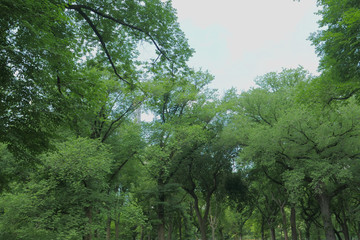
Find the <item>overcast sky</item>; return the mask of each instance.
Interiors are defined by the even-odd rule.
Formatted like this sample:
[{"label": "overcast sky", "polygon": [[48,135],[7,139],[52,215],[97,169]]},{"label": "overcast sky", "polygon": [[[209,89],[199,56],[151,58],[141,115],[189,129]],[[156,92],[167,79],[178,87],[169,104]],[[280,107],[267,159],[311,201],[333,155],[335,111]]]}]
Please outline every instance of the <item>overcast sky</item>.
[{"label": "overcast sky", "polygon": [[283,68],[296,68],[299,64],[312,73],[317,74],[318,60],[314,48],[307,39],[311,32],[315,32],[318,28],[317,23],[319,17],[314,14],[317,10],[316,0],[303,0],[299,1],[285,0],[173,0],[173,7],[177,10],[178,20],[189,41],[190,46],[197,51],[190,62],[190,66],[207,70],[216,77],[211,87],[219,89],[221,93],[232,87],[236,87],[239,91],[248,89],[254,85],[253,81],[255,77],[271,71],[279,71]]}]

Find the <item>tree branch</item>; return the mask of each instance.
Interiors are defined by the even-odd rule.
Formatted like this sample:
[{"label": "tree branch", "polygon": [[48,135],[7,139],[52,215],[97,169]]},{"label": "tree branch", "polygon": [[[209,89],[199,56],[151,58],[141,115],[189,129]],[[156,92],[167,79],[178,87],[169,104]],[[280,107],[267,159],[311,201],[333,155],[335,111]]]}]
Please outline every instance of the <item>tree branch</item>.
[{"label": "tree branch", "polygon": [[119,117],[112,121],[109,127],[102,138],[101,142],[104,142],[110,134],[116,127],[114,127],[114,123],[115,124],[121,120],[124,117],[131,111],[133,111],[143,102],[141,101],[135,104],[131,104],[130,107],[128,107],[124,113],[119,116]]},{"label": "tree branch", "polygon": [[348,99],[354,95],[354,94],[360,90],[360,88],[356,88],[348,94],[342,97],[332,97],[328,100],[327,104],[329,104],[334,100],[344,100]]},{"label": "tree branch", "polygon": [[348,188],[348,184],[343,184],[341,185],[334,190],[330,196],[330,198],[332,198],[339,194],[339,193],[347,188]]},{"label": "tree branch", "polygon": [[117,167],[115,171],[111,174],[110,178],[110,182],[112,182],[115,177],[125,165],[137,152],[135,151],[133,151],[129,157],[130,158],[128,158]]},{"label": "tree branch", "polygon": [[[94,24],[93,23],[91,19],[82,11],[81,7],[77,7],[73,5],[71,5],[70,5],[66,8],[73,9],[75,9],[86,21],[92,29],[98,38],[109,61],[112,67],[115,74],[119,79],[123,81],[129,85],[133,86],[134,84],[131,83],[126,80],[118,73],[116,68],[113,62],[110,54],[103,39],[101,35]],[[73,8],[71,7],[73,6]]]},{"label": "tree branch", "polygon": [[158,44],[155,40],[149,33],[142,29],[138,27],[127,23],[121,20],[115,18],[109,15],[99,11],[95,9],[85,5],[69,5],[65,8],[77,10],[78,11],[82,9],[86,9],[100,16],[113,21],[129,28],[143,33],[148,37],[155,46],[158,51],[168,60],[171,61],[167,56],[164,51],[160,48]]},{"label": "tree branch", "polygon": [[266,170],[264,166],[263,168],[263,171],[267,177],[268,178],[275,183],[281,186],[284,186],[284,183],[277,180],[271,177]]}]

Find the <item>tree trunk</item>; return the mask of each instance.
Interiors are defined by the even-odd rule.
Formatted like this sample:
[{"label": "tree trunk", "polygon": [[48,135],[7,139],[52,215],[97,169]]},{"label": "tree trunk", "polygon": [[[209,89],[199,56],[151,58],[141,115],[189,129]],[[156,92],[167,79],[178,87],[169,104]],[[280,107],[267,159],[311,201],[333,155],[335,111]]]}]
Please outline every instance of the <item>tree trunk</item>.
[{"label": "tree trunk", "polygon": [[282,217],[283,227],[284,236],[285,240],[288,240],[287,222],[286,214],[285,212],[284,205],[281,205],[280,208],[281,213]]},{"label": "tree trunk", "polygon": [[91,207],[85,207],[84,212],[85,210],[85,214],[88,219],[88,224],[90,228],[91,229],[86,229],[87,233],[83,236],[83,240],[91,240],[92,238],[91,228],[92,220],[92,211]]},{"label": "tree trunk", "polygon": [[348,227],[346,214],[343,208],[342,210],[343,220],[341,225],[342,227],[342,231],[344,235],[345,240],[350,240],[349,228]]},{"label": "tree trunk", "polygon": [[219,229],[220,239],[223,240],[224,240],[223,228],[221,226]]},{"label": "tree trunk", "polygon": [[158,240],[165,240],[165,227],[163,223],[160,223],[158,226]]},{"label": "tree trunk", "polygon": [[345,240],[350,240],[350,236],[348,228],[346,221],[342,227],[342,229],[344,236]]},{"label": "tree trunk", "polygon": [[198,201],[196,197],[194,206],[196,214],[198,219],[200,230],[201,236],[201,240],[207,240],[207,223],[206,219],[202,217],[198,204]]},{"label": "tree trunk", "polygon": [[169,226],[167,238],[167,240],[171,240],[172,238],[173,226],[173,224],[174,226],[173,221],[168,222],[170,223]]},{"label": "tree trunk", "polygon": [[197,197],[194,191],[189,191],[190,194],[194,200],[194,207],[197,218],[198,219],[201,236],[201,240],[207,240],[207,231],[208,223],[207,219],[209,214],[210,202],[210,197],[207,197],[206,201],[205,206],[204,216],[202,216],[199,206],[198,198]]},{"label": "tree trunk", "polygon": [[292,236],[292,240],[296,240],[298,239],[296,223],[296,210],[294,206],[292,206],[291,209],[290,221],[291,227]]},{"label": "tree trunk", "polygon": [[182,222],[180,217],[179,230],[179,240],[182,240]]},{"label": "tree trunk", "polygon": [[309,222],[304,223],[306,224],[305,231],[305,238],[306,240],[310,240],[310,235],[311,223]]},{"label": "tree trunk", "polygon": [[334,229],[332,224],[330,208],[330,197],[326,195],[327,194],[323,192],[318,195],[319,203],[321,211],[321,213],[323,221],[325,234],[326,240],[336,240]]},{"label": "tree trunk", "polygon": [[207,228],[206,220],[202,218],[199,208],[196,208],[195,206],[196,214],[198,215],[198,219],[199,223],[201,236],[201,240],[207,240],[207,236],[206,232]]},{"label": "tree trunk", "polygon": [[271,226],[270,228],[270,232],[271,238],[272,240],[276,240],[275,228]]},{"label": "tree trunk", "polygon": [[107,218],[106,229],[106,240],[110,240],[111,238],[111,218],[109,217]]},{"label": "tree trunk", "polygon": [[145,230],[143,225],[141,228],[141,238],[139,239],[144,240],[145,234]]},{"label": "tree trunk", "polygon": [[215,233],[217,226],[217,219],[215,215],[214,217],[210,215],[209,217],[211,230],[212,230],[212,240],[215,240]]},{"label": "tree trunk", "polygon": [[261,229],[261,239],[264,240],[265,240],[265,231],[264,227],[265,223],[264,219],[262,216]]},{"label": "tree trunk", "polygon": [[158,226],[158,240],[165,240],[165,204],[164,206],[165,201],[164,184],[164,183],[160,177],[159,176],[158,183],[159,198],[158,201],[159,201],[157,207],[157,216],[160,222]]},{"label": "tree trunk", "polygon": [[216,240],[215,235],[215,229],[216,228],[212,227],[212,240]]},{"label": "tree trunk", "polygon": [[315,228],[317,229],[317,240],[321,240],[322,239],[321,232],[319,227]]},{"label": "tree trunk", "polygon": [[336,237],[337,235],[337,240],[342,240],[340,233],[335,229],[334,230]]},{"label": "tree trunk", "polygon": [[118,240],[119,240],[120,226],[119,219],[116,219],[115,222],[115,239]]}]

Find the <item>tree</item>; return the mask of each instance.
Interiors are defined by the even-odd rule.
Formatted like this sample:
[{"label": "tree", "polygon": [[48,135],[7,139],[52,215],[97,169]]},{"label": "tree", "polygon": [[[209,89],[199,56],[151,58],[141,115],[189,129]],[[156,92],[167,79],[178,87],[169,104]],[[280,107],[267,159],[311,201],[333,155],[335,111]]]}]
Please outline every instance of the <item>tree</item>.
[{"label": "tree", "polygon": [[247,231],[243,228],[248,220],[249,220],[253,213],[255,208],[255,195],[250,192],[250,183],[249,174],[246,170],[242,169],[237,169],[235,173],[233,173],[226,177],[225,182],[225,192],[228,198],[228,207],[225,209],[226,213],[226,219],[227,223],[222,223],[229,233],[240,240],[242,240],[244,235]]},{"label": "tree", "polygon": [[202,239],[207,239],[207,235],[212,199],[217,199],[216,203],[220,202],[225,199],[225,190],[219,191],[224,188],[224,181],[227,175],[231,173],[231,166],[238,152],[238,144],[227,134],[223,132],[228,120],[226,115],[227,105],[225,99],[222,101],[198,101],[194,106],[191,112],[192,117],[198,115],[198,121],[201,127],[200,131],[202,131],[203,140],[195,145],[197,148],[185,153],[183,157],[182,167],[178,172],[178,180],[181,184],[182,188],[191,196],[194,202],[194,209],[198,220],[200,233]]},{"label": "tree", "polygon": [[[238,113],[233,117],[231,122],[228,127],[230,132],[236,132],[238,136],[236,140],[241,147],[241,152],[238,164],[256,170],[266,176],[273,184],[270,184],[272,191],[267,193],[260,193],[265,196],[264,204],[274,204],[270,201],[274,201],[279,207],[282,218],[283,231],[286,239],[288,238],[287,229],[287,215],[285,208],[291,205],[292,210],[292,219],[294,219],[294,206],[289,199],[289,192],[281,175],[287,170],[287,166],[282,161],[282,155],[273,154],[266,146],[268,141],[272,141],[271,137],[263,134],[273,129],[284,114],[296,104],[296,86],[302,86],[312,78],[301,66],[296,69],[284,69],[279,73],[272,72],[257,78],[256,82],[260,87],[243,93],[237,97],[237,102],[233,110]],[[260,208],[259,211],[261,211],[264,218],[271,222],[270,227],[273,225],[274,219],[267,216],[272,214],[267,213]],[[290,222],[294,233],[295,232],[296,224],[295,220]],[[256,149],[257,144],[262,145],[261,149]],[[251,138],[257,136],[255,140]]]},{"label": "tree", "polygon": [[359,68],[360,56],[359,50],[360,48],[360,41],[357,34],[360,28],[360,5],[358,1],[350,0],[345,0],[340,2],[332,0],[317,0],[318,4],[322,7],[318,14],[322,16],[322,18],[319,22],[319,27],[323,29],[311,35],[310,39],[313,43],[320,58],[320,69],[334,77],[339,82],[358,82],[360,78],[360,66]]},{"label": "tree", "polygon": [[12,187],[9,186],[10,184],[14,179],[14,178],[18,178],[18,179],[24,174],[18,174],[21,172],[24,172],[25,175],[26,170],[22,171],[21,171],[21,167],[16,162],[14,157],[8,150],[6,145],[1,143],[0,144],[0,194],[7,190],[8,190]]},{"label": "tree", "polygon": [[[169,76],[187,70],[186,62],[193,52],[179,26],[171,2],[156,1],[113,1],[105,3],[101,1],[59,1],[49,0],[40,2],[32,1],[6,1],[0,3],[0,25],[1,29],[0,42],[1,47],[0,58],[0,96],[0,123],[3,127],[0,131],[0,142],[4,142],[15,156],[16,161],[24,159],[23,163],[36,165],[37,154],[56,148],[54,144],[74,136],[95,139],[105,143],[111,136],[111,141],[115,141],[114,145],[121,148],[114,151],[116,156],[105,179],[107,197],[101,196],[108,200],[121,184],[119,174],[125,164],[135,157],[142,145],[137,133],[130,134],[124,129],[119,130],[120,126],[126,128],[126,123],[135,109],[150,96],[147,85],[151,85],[155,72],[159,70]],[[146,61],[139,58],[138,46],[145,43],[150,43],[155,53],[155,57]],[[88,219],[100,217],[95,202],[90,202],[86,208]],[[93,232],[88,230],[83,237],[89,240]],[[74,181],[71,175],[66,181]]]},{"label": "tree", "polygon": [[[105,179],[110,170],[111,162],[111,156],[107,148],[97,140],[78,138],[57,144],[58,150],[50,151],[41,157],[41,164],[36,171],[31,172],[29,181],[24,184],[19,184],[8,193],[2,196],[0,206],[3,212],[0,218],[1,232],[5,238],[48,239],[70,239],[90,236],[94,234],[104,234],[102,223],[105,211],[105,206],[108,201],[106,192],[107,186]],[[90,214],[89,208],[100,214],[94,215]]]},{"label": "tree", "polygon": [[352,182],[352,169],[359,156],[359,150],[357,145],[358,131],[356,116],[359,110],[354,101],[350,101],[347,106],[338,107],[336,111],[304,108],[294,108],[281,118],[275,127],[256,131],[257,133],[252,141],[257,145],[262,147],[255,150],[254,154],[265,154],[269,160],[285,166],[287,170],[282,174],[289,191],[295,192],[305,180],[317,194],[317,198],[321,209],[327,239],[335,239],[334,232],[331,220],[330,201],[335,196]]},{"label": "tree", "polygon": [[317,2],[321,9],[318,13],[322,18],[318,23],[321,29],[311,35],[310,39],[315,47],[317,53],[320,58],[320,63],[319,68],[322,72],[321,77],[315,84],[314,94],[322,99],[325,97],[325,103],[329,103],[336,100],[345,100],[354,95],[358,96],[358,93],[360,89],[359,85],[360,73],[360,55],[359,51],[360,45],[360,41],[357,34],[360,28],[360,6],[358,1],[350,0],[345,0],[340,2],[332,0],[318,0]]},{"label": "tree", "polygon": [[[145,143],[141,137],[141,128],[139,124],[123,119],[122,122],[121,127],[117,128],[108,138],[105,144],[111,146],[111,151],[113,159],[109,174],[106,177],[106,181],[108,185],[107,193],[110,200],[107,206],[107,211],[108,213],[106,225],[107,231],[107,239],[111,239],[112,229],[112,223],[115,223],[115,238],[119,239],[122,211],[128,212],[134,210],[139,223],[143,223],[145,217],[139,220],[143,213],[139,211],[140,207],[136,204],[137,200],[133,193],[136,188],[141,184],[142,169],[138,157],[143,148]],[[127,224],[127,222],[122,220],[122,222]]]},{"label": "tree", "polygon": [[181,167],[185,156],[195,150],[199,144],[203,143],[204,135],[202,125],[198,123],[197,115],[191,115],[193,107],[198,101],[205,101],[205,96],[202,92],[205,86],[213,79],[208,73],[189,71],[175,75],[163,73],[162,69],[154,69],[154,80],[156,85],[152,82],[148,83],[144,83],[144,87],[148,88],[152,95],[145,104],[146,108],[154,114],[154,120],[147,124],[145,135],[148,136],[147,140],[148,144],[143,153],[143,164],[147,168],[151,179],[156,183],[156,213],[159,219],[158,228],[158,239],[164,239],[167,213],[173,206],[169,206],[168,203],[172,197],[180,190],[178,182],[173,179]]},{"label": "tree", "polygon": [[[162,68],[168,72],[174,73],[186,67],[186,61],[193,54],[176,20],[175,11],[172,7],[170,2],[154,1],[114,1],[110,4],[105,4],[101,1],[88,1],[66,2],[50,0],[41,2],[33,1],[7,1],[0,2],[1,16],[0,22],[1,30],[0,43],[2,50],[0,54],[1,92],[0,109],[2,130],[0,141],[8,143],[9,149],[18,154],[22,152],[24,156],[29,156],[47,149],[55,127],[65,119],[72,118],[73,108],[67,104],[72,101],[83,103],[90,100],[83,97],[77,85],[83,81],[82,72],[83,65],[95,60],[115,78],[131,91],[140,90],[139,76],[151,78],[146,66],[161,64]],[[160,60],[150,60],[144,63],[137,61],[138,53],[137,46],[144,41],[152,44]],[[90,90],[96,89],[93,85]]]},{"label": "tree", "polygon": [[[241,158],[250,160],[256,166],[261,166],[267,168],[272,167],[282,171],[276,171],[291,198],[301,193],[303,187],[309,187],[316,192],[316,197],[320,207],[327,239],[335,239],[334,230],[331,218],[331,199],[338,194],[354,181],[358,181],[353,176],[353,171],[358,168],[356,163],[359,156],[358,135],[358,122],[355,117],[358,113],[358,106],[355,99],[348,99],[345,104],[335,104],[330,107],[325,107],[320,103],[313,103],[298,102],[296,95],[297,89],[306,85],[306,81],[301,80],[295,85],[284,85],[278,90],[271,88],[263,88],[268,85],[270,75],[266,75],[262,83],[262,89],[256,89],[244,94],[241,100],[243,108],[246,112],[247,118],[258,123],[249,126],[253,127],[243,135],[246,142]],[[274,175],[270,175],[270,179],[277,179]]]}]

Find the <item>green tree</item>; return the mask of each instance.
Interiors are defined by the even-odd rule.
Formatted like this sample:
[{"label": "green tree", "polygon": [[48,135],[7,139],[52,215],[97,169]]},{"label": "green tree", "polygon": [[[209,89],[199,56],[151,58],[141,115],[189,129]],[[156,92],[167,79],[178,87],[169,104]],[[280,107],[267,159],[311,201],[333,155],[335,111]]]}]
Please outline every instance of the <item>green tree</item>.
[{"label": "green tree", "polygon": [[318,14],[322,17],[319,23],[320,30],[310,36],[310,39],[315,47],[317,53],[320,58],[320,63],[319,68],[321,71],[321,78],[314,84],[314,88],[311,94],[320,97],[320,99],[324,99],[327,104],[333,101],[340,100],[344,100],[354,95],[358,95],[360,89],[359,85],[360,75],[360,42],[358,34],[360,27],[360,6],[358,1],[350,0],[339,1],[331,0],[318,0],[317,2],[320,7]]},{"label": "green tree", "polygon": [[[111,239],[112,229],[111,227],[113,222],[115,225],[115,239],[119,239],[120,236],[121,212],[126,211],[138,210],[139,208],[136,202],[137,198],[132,194],[138,186],[142,184],[143,179],[141,177],[143,173],[141,165],[138,157],[144,146],[144,142],[141,136],[141,128],[139,124],[129,121],[123,120],[121,127],[117,128],[109,137],[105,144],[111,146],[111,150],[113,159],[109,174],[107,175],[106,180],[108,185],[107,194],[109,195],[110,201],[107,207],[108,217],[106,222],[107,234],[107,239]],[[131,196],[130,200],[124,202],[124,200],[127,196]],[[141,216],[140,212],[136,212],[137,217]],[[141,225],[145,225],[141,223],[145,218],[138,222]],[[127,209],[128,206],[131,209]]]},{"label": "green tree", "polygon": [[143,84],[152,92],[152,97],[148,99],[145,106],[147,110],[154,114],[154,120],[147,124],[145,132],[148,144],[143,154],[143,162],[156,186],[155,194],[156,198],[156,212],[159,223],[157,224],[158,236],[159,239],[165,239],[165,229],[168,213],[172,207],[168,204],[176,193],[180,191],[178,182],[174,181],[174,178],[180,168],[186,154],[196,149],[199,142],[203,141],[204,137],[204,132],[201,125],[196,122],[198,120],[197,115],[192,115],[193,106],[199,101],[205,101],[205,96],[201,92],[212,78],[208,73],[189,71],[176,76],[164,73],[161,69],[155,69],[154,82],[148,82]]},{"label": "green tree", "polygon": [[360,41],[358,37],[358,33],[360,29],[360,5],[358,1],[350,0],[339,1],[331,0],[317,0],[318,4],[321,8],[318,14],[322,16],[322,18],[319,22],[319,27],[321,28],[318,32],[311,35],[310,39],[313,43],[320,58],[320,69],[326,73],[330,73],[338,82],[344,82],[349,81],[358,83],[360,78],[360,69],[359,65],[360,59]]},{"label": "green tree", "polygon": [[228,197],[228,200],[225,217],[225,223],[221,223],[229,234],[235,238],[242,240],[245,235],[250,231],[245,230],[245,225],[252,215],[254,211],[255,207],[255,195],[250,192],[250,179],[248,178],[249,174],[246,170],[242,169],[237,169],[237,172],[231,174],[226,177],[225,182],[225,192]]},{"label": "green tree", "polygon": [[[198,116],[196,121],[200,126],[200,130],[203,139],[195,144],[196,148],[192,148],[183,155],[184,160],[181,168],[178,172],[178,180],[181,184],[183,189],[190,195],[194,203],[194,208],[197,218],[202,239],[207,239],[207,235],[209,224],[210,211],[212,202],[216,204],[212,208],[222,208],[216,205],[225,200],[224,182],[225,178],[230,174],[232,170],[231,166],[238,153],[238,143],[228,134],[224,130],[229,118],[227,114],[228,107],[227,96],[222,101],[218,100],[206,101],[202,100],[195,103],[191,112],[191,116]],[[198,136],[193,133],[192,137]]]},{"label": "green tree", "polygon": [[[57,150],[46,153],[41,158],[41,165],[38,166],[38,170],[31,173],[29,181],[24,184],[16,184],[10,192],[1,197],[0,208],[3,212],[0,217],[1,232],[5,238],[20,239],[78,239],[84,236],[90,236],[96,232],[97,235],[104,235],[102,223],[104,216],[106,204],[108,200],[106,192],[107,186],[105,179],[110,170],[111,164],[111,155],[106,147],[96,140],[78,138],[57,144]],[[89,207],[100,214],[94,216],[90,214]]]},{"label": "green tree", "polygon": [[[251,90],[240,97],[240,102],[246,114],[245,120],[253,122],[250,129],[242,134],[246,144],[242,153],[241,158],[249,160],[256,166],[261,166],[267,169],[275,168],[278,178],[270,174],[270,179],[278,179],[283,182],[286,191],[295,202],[296,196],[300,196],[302,187],[310,187],[316,194],[316,198],[320,207],[327,239],[335,239],[332,220],[331,199],[358,179],[352,174],[357,167],[358,150],[358,122],[355,117],[358,113],[358,106],[355,99],[351,98],[343,103],[336,104],[324,108],[325,105],[312,102],[298,101],[297,90],[308,84],[300,77],[296,84],[285,84],[279,89],[265,87],[270,85],[271,75],[265,75],[261,84],[262,88]],[[280,77],[279,83],[283,82]]]},{"label": "green tree", "polygon": [[281,124],[282,131],[280,134],[284,136],[278,139],[282,152],[289,160],[290,169],[284,177],[292,184],[296,184],[296,179],[292,179],[295,175],[307,181],[316,193],[321,209],[322,216],[327,239],[333,239],[335,238],[331,221],[331,216],[330,203],[332,198],[338,194],[345,188],[354,181],[353,174],[355,164],[358,158],[359,150],[357,135],[358,127],[357,121],[355,115],[358,114],[358,105],[352,100],[345,106],[340,106],[335,111],[332,109],[323,110],[305,109],[294,109],[284,120]]},{"label": "green tree", "polygon": [[[137,126],[130,131],[127,123],[132,113],[149,96],[148,87],[157,71],[172,76],[187,69],[186,62],[193,52],[179,27],[175,13],[170,1],[164,2],[159,0],[143,1],[113,1],[105,3],[101,1],[59,1],[49,0],[40,2],[34,1],[5,1],[0,2],[0,49],[0,110],[1,120],[0,141],[5,143],[14,155],[17,162],[25,158],[24,165],[34,164],[37,154],[58,148],[57,143],[74,136],[95,139],[101,142],[112,141],[114,158],[108,161],[111,165],[104,180],[99,181],[99,186],[107,186],[101,192],[101,199],[108,201],[120,185],[130,188],[126,176],[132,175],[130,170],[125,174],[119,174],[127,162],[132,162],[142,145]],[[89,201],[86,211],[89,226],[99,219],[104,218],[95,201]],[[155,53],[155,58],[146,60],[139,58],[139,44],[150,43]],[[68,182],[77,181],[75,175],[65,175],[63,181]],[[82,231],[84,239],[91,239],[94,231]],[[4,175],[4,184],[10,182],[11,176]],[[101,150],[96,146],[88,152]],[[42,160],[38,160],[39,165],[43,164]],[[31,174],[39,173],[38,169]],[[90,156],[87,161],[92,161]]]},{"label": "green tree", "polygon": [[[2,51],[0,52],[1,98],[0,104],[1,124],[1,142],[7,142],[10,149],[15,153],[33,154],[47,149],[49,141],[56,126],[63,120],[68,118],[72,119],[74,114],[73,101],[82,103],[90,102],[92,98],[84,99],[82,92],[78,91],[84,80],[83,65],[88,65],[93,60],[101,63],[101,67],[106,70],[131,90],[142,89],[138,78],[151,78],[151,74],[147,70],[149,65],[161,65],[164,71],[174,73],[186,67],[186,62],[192,53],[183,34],[179,28],[174,10],[170,2],[154,1],[115,1],[104,5],[102,1],[83,1],[71,2],[49,0],[40,2],[36,1],[7,1],[0,2],[0,24],[1,30],[0,43]],[[152,59],[146,62],[139,61],[138,45],[143,42],[148,42],[152,44],[159,60]],[[96,86],[89,85],[90,92],[96,90]],[[85,78],[91,78],[88,74]]]},{"label": "green tree", "polygon": [[[279,154],[274,154],[265,146],[272,140],[270,135],[262,135],[268,131],[272,131],[282,117],[296,104],[297,94],[296,87],[301,87],[313,78],[301,66],[296,69],[283,69],[280,73],[272,72],[257,78],[256,82],[259,87],[243,93],[239,96],[234,96],[237,101],[234,105],[233,110],[235,114],[230,123],[227,130],[234,135],[238,135],[235,139],[242,148],[238,164],[246,168],[251,168],[255,171],[260,172],[268,178],[273,184],[268,183],[272,191],[265,193],[261,193],[264,197],[264,204],[269,204],[273,201],[278,205],[282,218],[283,232],[287,240],[287,225],[288,225],[286,209],[291,203],[289,199],[289,192],[286,186],[282,175],[287,169],[286,163],[283,162],[283,157]],[[269,222],[272,227],[277,218],[269,217],[272,214],[265,212],[262,208],[258,209],[262,214],[263,220]],[[296,222],[292,220],[291,225],[295,233]],[[292,204],[292,219],[294,219],[294,207]],[[263,146],[260,150],[255,146]],[[273,230],[271,235],[275,237]],[[255,182],[259,180],[253,179]],[[258,181],[264,181],[263,179]]]},{"label": "green tree", "polygon": [[[21,179],[26,173],[25,169],[21,169],[21,165],[20,167],[18,163],[17,164],[14,157],[8,150],[6,144],[4,144],[0,143],[0,194],[1,194],[5,191],[10,189],[11,187],[11,182],[15,180],[16,179]],[[23,172],[23,174],[19,173]],[[20,171],[23,170],[25,171]]]},{"label": "green tree", "polygon": [[290,193],[296,193],[306,181],[315,192],[320,206],[327,239],[335,239],[333,225],[331,219],[331,212],[330,205],[331,199],[339,193],[356,179],[353,174],[359,154],[358,137],[358,122],[356,118],[359,108],[353,99],[345,105],[336,107],[336,109],[323,109],[322,107],[314,108],[310,108],[303,106],[293,107],[278,119],[278,122],[271,127],[263,128],[265,127],[257,128],[252,135],[251,144],[245,151],[246,156],[254,160],[258,159],[266,165],[271,164],[279,164],[285,167],[286,171],[282,172],[282,177],[285,181],[285,185]]}]

